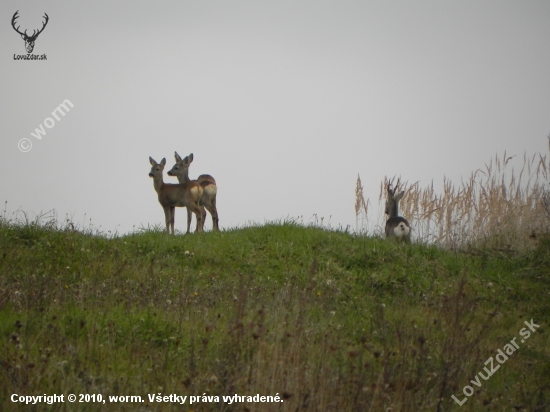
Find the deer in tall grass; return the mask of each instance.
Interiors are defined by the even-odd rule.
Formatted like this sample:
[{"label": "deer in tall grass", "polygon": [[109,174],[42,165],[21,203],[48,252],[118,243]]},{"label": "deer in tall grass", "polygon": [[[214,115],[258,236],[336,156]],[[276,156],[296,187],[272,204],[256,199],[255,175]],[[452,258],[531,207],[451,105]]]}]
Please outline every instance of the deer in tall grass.
[{"label": "deer in tall grass", "polygon": [[398,241],[402,241],[410,244],[410,226],[408,221],[404,218],[398,215],[398,203],[404,195],[404,191],[402,191],[396,195],[395,194],[399,187],[399,181],[398,181],[395,189],[392,190],[391,183],[388,183],[387,188],[387,197],[385,207],[385,212],[388,216],[385,227],[385,234],[387,238],[394,238]]},{"label": "deer in tall grass", "polygon": [[[216,205],[217,188],[215,179],[211,175],[203,174],[197,178],[196,182],[200,184],[203,189],[203,193],[199,203],[202,210],[203,223],[206,218],[206,212],[204,208],[208,210],[212,217],[213,226],[213,230],[219,230],[218,224],[219,220]],[[173,167],[167,174],[170,176],[175,176],[181,184],[184,184],[191,181],[189,177],[189,167],[193,160],[193,154],[191,154],[182,159],[175,151],[175,159],[176,163]],[[190,225],[191,218],[191,214],[188,210],[188,225]]]},{"label": "deer in tall grass", "polygon": [[[164,157],[159,164],[149,156],[149,160],[152,167],[149,176],[153,178],[154,188],[158,195],[159,204],[164,208],[166,228],[167,233],[174,233],[175,211],[175,207],[186,207],[188,211],[188,215],[195,213],[197,220],[197,225],[196,232],[202,232],[203,228],[203,210],[199,205],[199,201],[203,193],[203,189],[201,185],[194,181],[189,181],[181,184],[168,184],[163,182],[163,172],[166,162]],[[188,220],[186,233],[190,233],[190,221]]]}]

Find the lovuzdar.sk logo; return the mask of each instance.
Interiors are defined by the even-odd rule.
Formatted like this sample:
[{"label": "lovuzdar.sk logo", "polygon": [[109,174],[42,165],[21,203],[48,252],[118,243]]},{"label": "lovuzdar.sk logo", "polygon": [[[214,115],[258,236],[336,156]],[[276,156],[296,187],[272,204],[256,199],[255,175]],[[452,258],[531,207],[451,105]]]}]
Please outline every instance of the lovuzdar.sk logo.
[{"label": "lovuzdar.sk logo", "polygon": [[14,60],[46,60],[47,58],[46,54],[38,55],[32,54],[35,44],[36,39],[40,35],[47,25],[49,20],[49,17],[45,12],[43,17],[45,20],[42,24],[42,28],[38,30],[34,29],[32,35],[27,35],[27,28],[24,32],[20,31],[20,27],[19,24],[16,28],[16,21],[19,16],[17,10],[13,16],[11,23],[14,30],[19,34],[25,42],[25,47],[28,55],[14,55]]}]

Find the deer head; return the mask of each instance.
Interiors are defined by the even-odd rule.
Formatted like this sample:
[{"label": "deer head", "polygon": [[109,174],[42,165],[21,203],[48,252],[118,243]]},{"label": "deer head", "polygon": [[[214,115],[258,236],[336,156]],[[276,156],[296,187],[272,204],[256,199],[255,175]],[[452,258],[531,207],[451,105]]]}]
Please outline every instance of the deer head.
[{"label": "deer head", "polygon": [[43,27],[39,30],[34,30],[31,36],[27,35],[27,30],[24,32],[19,31],[19,26],[15,27],[16,21],[18,17],[18,10],[13,16],[12,21],[12,26],[17,33],[19,33],[25,42],[25,46],[28,53],[32,53],[34,46],[36,40],[39,34],[43,31],[47,24],[49,20],[48,14],[44,13],[45,22],[43,22]]},{"label": "deer head", "polygon": [[162,180],[162,173],[164,169],[164,167],[166,163],[166,159],[164,158],[162,159],[160,163],[158,163],[153,159],[149,156],[149,160],[152,167],[150,173],[149,172],[149,177],[155,178],[159,178],[159,176]]},{"label": "deer head", "polygon": [[167,173],[169,176],[178,177],[182,176],[184,181],[189,180],[188,174],[188,170],[190,165],[193,160],[193,154],[191,154],[182,159],[175,151],[175,157],[176,163],[171,170]]}]

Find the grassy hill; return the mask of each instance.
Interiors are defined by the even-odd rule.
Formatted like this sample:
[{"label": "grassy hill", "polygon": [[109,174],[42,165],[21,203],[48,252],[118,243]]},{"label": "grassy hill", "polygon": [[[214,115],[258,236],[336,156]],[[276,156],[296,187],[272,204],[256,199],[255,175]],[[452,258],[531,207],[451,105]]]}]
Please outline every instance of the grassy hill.
[{"label": "grassy hill", "polygon": [[[135,411],[466,411],[550,411],[550,341],[548,331],[550,312],[550,238],[538,238],[535,250],[519,253],[486,249],[474,249],[456,252],[416,244],[406,245],[286,222],[197,235],[169,236],[157,230],[110,238],[35,224],[4,224],[0,224],[0,411],[93,411],[100,410]],[[27,405],[10,401],[13,394],[30,396],[64,394],[65,403]],[[222,396],[272,396],[284,402],[247,402],[223,400]],[[187,396],[185,404],[150,401],[149,396]],[[501,365],[497,361],[498,350],[507,351],[512,338],[518,346]],[[531,319],[539,326],[527,338],[519,333]],[[478,376],[491,366],[485,362],[492,356],[496,372],[486,380]],[[87,402],[68,403],[67,394],[89,394]],[[109,396],[141,396],[121,403]]]}]

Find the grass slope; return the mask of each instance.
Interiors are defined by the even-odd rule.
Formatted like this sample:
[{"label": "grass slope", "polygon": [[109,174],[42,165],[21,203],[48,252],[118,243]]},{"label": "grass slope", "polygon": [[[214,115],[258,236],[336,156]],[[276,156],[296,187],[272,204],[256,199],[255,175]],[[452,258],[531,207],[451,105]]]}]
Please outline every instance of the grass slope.
[{"label": "grass slope", "polygon": [[[201,235],[169,236],[156,230],[110,239],[77,232],[54,229],[34,224],[0,224],[0,411],[85,411],[108,410],[133,411],[411,411],[550,410],[550,341],[548,336],[550,289],[550,239],[540,239],[536,251],[517,254],[486,250],[453,252],[423,245],[405,245],[289,223],[270,224]],[[10,401],[12,394],[37,395],[52,394],[102,394],[105,404],[90,402],[27,405]],[[487,359],[494,356],[515,336],[519,347],[488,380],[478,379]],[[223,403],[222,395],[279,395],[284,403]],[[197,403],[150,402],[147,394],[198,396]],[[109,403],[109,395],[140,395],[145,402]],[[521,343],[519,332],[531,318],[540,327]],[[475,391],[460,408],[451,395],[463,401],[466,384]],[[202,395],[219,396],[219,402],[203,402]]]}]

